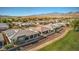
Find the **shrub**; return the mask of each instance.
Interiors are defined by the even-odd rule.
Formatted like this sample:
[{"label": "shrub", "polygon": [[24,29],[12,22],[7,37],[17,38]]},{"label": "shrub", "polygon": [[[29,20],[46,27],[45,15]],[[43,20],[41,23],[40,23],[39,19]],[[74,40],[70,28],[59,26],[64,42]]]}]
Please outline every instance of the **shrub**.
[{"label": "shrub", "polygon": [[4,46],[6,47],[4,48],[9,49],[13,47],[13,45],[12,44],[8,44]]}]

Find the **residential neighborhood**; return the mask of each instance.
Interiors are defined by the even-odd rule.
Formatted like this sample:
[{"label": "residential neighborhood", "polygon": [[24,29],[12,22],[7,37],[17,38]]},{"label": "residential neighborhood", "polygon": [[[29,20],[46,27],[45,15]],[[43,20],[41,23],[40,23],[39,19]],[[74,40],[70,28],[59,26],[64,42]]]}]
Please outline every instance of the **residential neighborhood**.
[{"label": "residential neighborhood", "polygon": [[[68,33],[70,33],[71,31],[75,33],[77,33],[77,35],[75,34],[77,37],[79,32],[78,31],[79,31],[79,12],[78,11],[73,10],[73,7],[72,10],[74,11],[70,13],[70,11],[68,12],[65,11],[66,13],[47,13],[48,14],[28,15],[28,16],[15,16],[14,14],[13,16],[5,16],[3,15],[3,16],[0,16],[0,51],[29,51],[30,50],[30,51],[50,51],[50,50],[58,50],[59,49],[59,50],[65,50],[66,48],[67,50],[69,49],[70,50],[69,48],[72,48],[70,47],[71,44],[69,43],[70,45],[67,46],[68,47],[69,46],[69,48],[68,49],[65,47],[63,48],[63,46],[66,46],[69,41],[67,41],[67,42],[66,41],[62,41],[62,38],[63,40],[68,40],[73,37],[72,36],[71,37],[69,37],[69,39],[65,39],[64,37],[68,35]],[[72,43],[73,46],[74,47],[74,50],[78,50],[79,48],[78,47],[75,48],[74,46],[75,44],[74,43]],[[76,43],[76,46],[77,46],[77,44],[79,41],[76,42],[75,41],[72,41]],[[58,47],[58,44],[59,42],[61,43],[60,46]],[[59,9],[63,9],[64,10],[64,8],[59,8]],[[62,43],[62,42],[66,42],[66,43]],[[60,47],[64,49],[60,49]],[[74,40],[75,39],[75,36],[74,39],[71,39]],[[51,8],[51,10],[54,10]],[[67,8],[69,10],[70,8]],[[54,48],[56,47],[57,49]],[[78,38],[76,38],[78,40]],[[57,45],[55,46],[55,44]],[[73,50],[73,48],[71,50]],[[58,42],[58,43],[55,42]],[[58,42],[58,41],[60,41]],[[63,44],[61,45],[61,44]],[[1,9],[1,8],[0,8]],[[17,9],[17,8],[16,9]],[[26,8],[27,9],[27,8]],[[47,9],[47,8],[46,9]],[[49,8],[48,8],[49,9]],[[77,8],[76,8],[77,9]],[[71,42],[71,41],[70,41]],[[65,49],[64,48],[65,48]]]}]

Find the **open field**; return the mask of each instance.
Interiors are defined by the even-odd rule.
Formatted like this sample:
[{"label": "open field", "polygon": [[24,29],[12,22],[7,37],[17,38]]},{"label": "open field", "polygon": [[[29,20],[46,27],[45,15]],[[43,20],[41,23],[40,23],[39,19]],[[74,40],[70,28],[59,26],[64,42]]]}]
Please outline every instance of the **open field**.
[{"label": "open field", "polygon": [[79,32],[77,32],[72,30],[67,34],[69,35],[67,35],[63,38],[45,47],[40,50],[41,51],[78,51],[79,49]]}]

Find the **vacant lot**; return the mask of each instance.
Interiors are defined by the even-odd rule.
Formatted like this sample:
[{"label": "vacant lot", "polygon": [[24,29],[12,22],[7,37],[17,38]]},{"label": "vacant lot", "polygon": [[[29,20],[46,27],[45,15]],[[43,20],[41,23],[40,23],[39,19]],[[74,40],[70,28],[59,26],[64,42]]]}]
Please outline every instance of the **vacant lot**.
[{"label": "vacant lot", "polygon": [[78,51],[79,49],[79,32],[78,32],[71,30],[66,36],[58,41],[55,42],[41,49],[40,51]]}]

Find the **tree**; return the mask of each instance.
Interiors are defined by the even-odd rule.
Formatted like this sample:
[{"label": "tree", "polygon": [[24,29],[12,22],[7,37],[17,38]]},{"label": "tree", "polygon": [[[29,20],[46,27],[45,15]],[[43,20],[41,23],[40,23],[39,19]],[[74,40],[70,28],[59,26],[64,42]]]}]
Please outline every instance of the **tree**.
[{"label": "tree", "polygon": [[76,19],[71,22],[70,23],[70,24],[73,28],[75,30],[79,30],[79,19]]}]

